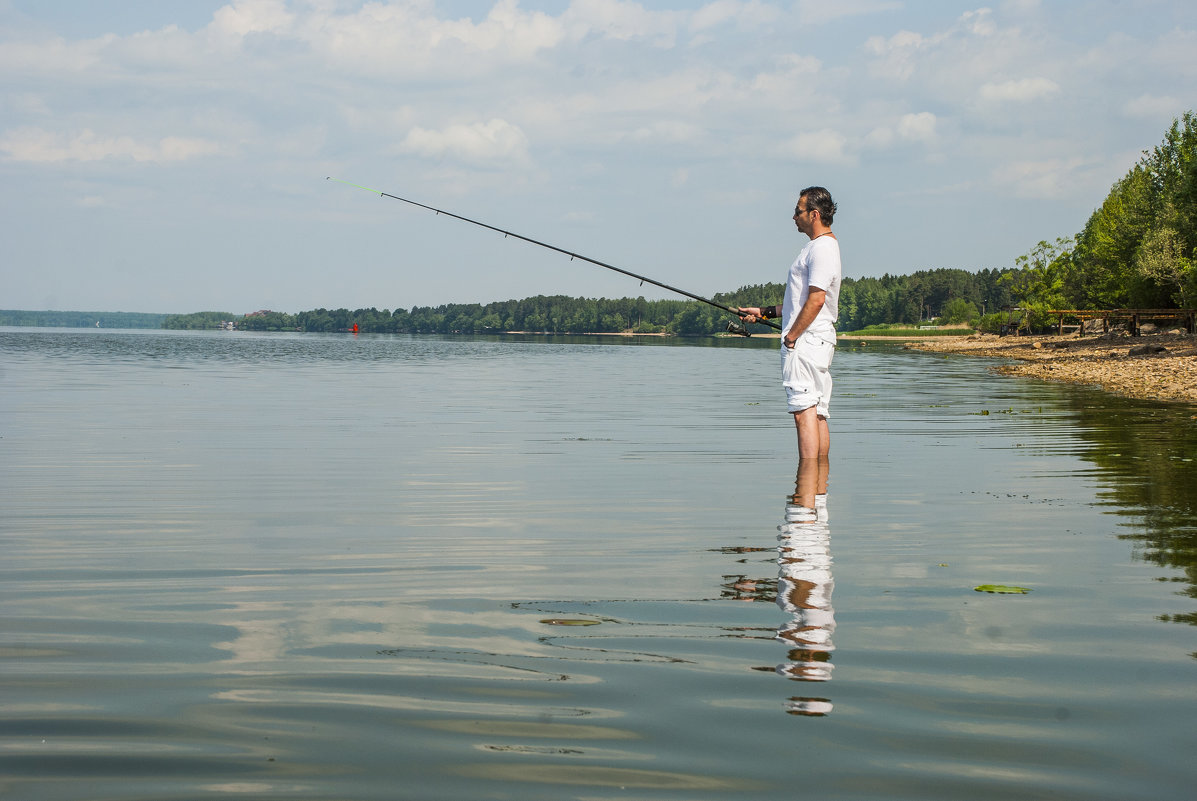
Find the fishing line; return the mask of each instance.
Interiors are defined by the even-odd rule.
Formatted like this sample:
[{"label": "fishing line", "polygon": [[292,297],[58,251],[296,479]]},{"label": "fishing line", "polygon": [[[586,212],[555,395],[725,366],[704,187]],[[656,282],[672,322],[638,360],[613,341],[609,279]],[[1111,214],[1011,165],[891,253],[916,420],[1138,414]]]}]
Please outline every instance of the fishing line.
[{"label": "fishing line", "polygon": [[[339,182],[384,197],[393,199],[468,223],[511,237],[569,256],[571,260],[578,259],[622,274],[659,287],[741,317],[737,310],[709,299],[653,279],[557,246],[533,238],[406,198],[329,176],[327,180]],[[731,321],[728,325],[728,331],[746,336],[749,334],[742,324]],[[757,322],[780,330],[780,325],[771,321],[758,318]]]}]

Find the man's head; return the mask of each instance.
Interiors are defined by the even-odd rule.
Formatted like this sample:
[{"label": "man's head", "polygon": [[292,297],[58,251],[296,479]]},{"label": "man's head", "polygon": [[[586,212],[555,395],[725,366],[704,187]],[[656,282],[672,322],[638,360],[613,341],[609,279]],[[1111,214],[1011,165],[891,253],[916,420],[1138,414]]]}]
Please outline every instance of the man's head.
[{"label": "man's head", "polygon": [[795,210],[796,214],[801,210],[808,211],[812,210],[817,211],[819,217],[824,226],[831,226],[837,207],[827,189],[819,186],[804,188],[800,193],[799,201]]},{"label": "man's head", "polygon": [[821,187],[808,187],[802,191],[795,208],[793,219],[797,228],[811,239],[831,234],[831,224],[837,208],[828,191]]}]

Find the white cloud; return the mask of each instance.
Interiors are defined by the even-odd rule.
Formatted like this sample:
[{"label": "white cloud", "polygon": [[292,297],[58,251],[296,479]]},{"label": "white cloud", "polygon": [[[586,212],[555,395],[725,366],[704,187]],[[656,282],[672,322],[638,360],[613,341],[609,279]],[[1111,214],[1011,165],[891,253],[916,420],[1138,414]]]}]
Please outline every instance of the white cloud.
[{"label": "white cloud", "polygon": [[[615,76],[596,85],[594,91],[550,91],[535,99],[517,101],[511,110],[522,122],[537,128],[537,143],[550,142],[570,147],[581,144],[617,147],[629,143],[689,143],[711,141],[706,132],[735,116],[735,109],[757,107],[759,99],[766,99],[773,104],[770,112],[775,115],[802,96],[802,90],[780,76],[773,88],[759,86],[759,76],[746,84],[745,77],[716,68],[703,66],[676,70],[636,79]],[[746,122],[736,118],[733,129],[742,127]]]},{"label": "white cloud", "polygon": [[[1157,40],[1150,42],[1150,47],[1144,48],[1147,52],[1135,52],[1141,59],[1154,67],[1157,72],[1165,72],[1188,81],[1197,81],[1197,59],[1193,59],[1193,53],[1197,51],[1197,30],[1173,28],[1162,33]],[[1190,102],[1188,107],[1192,106],[1192,93],[1189,91]]]},{"label": "white cloud", "polygon": [[699,31],[722,25],[734,20],[743,12],[745,4],[735,0],[716,0],[702,7],[691,16],[689,26],[692,31]]},{"label": "white cloud", "polygon": [[425,157],[457,160],[479,165],[509,162],[522,163],[528,160],[528,139],[520,128],[504,120],[496,118],[484,123],[450,125],[443,130],[435,131],[418,127],[411,130],[399,146],[399,151]]},{"label": "white cloud", "polygon": [[865,146],[875,149],[884,149],[889,147],[895,139],[895,134],[892,128],[885,126],[881,126],[871,130],[864,138],[864,142]]},{"label": "white cloud", "polygon": [[677,28],[684,18],[682,12],[662,11],[650,11],[640,4],[621,0],[573,0],[561,18],[575,40],[596,34],[615,40],[625,40],[641,39],[648,40],[659,46],[669,47],[675,43]]},{"label": "white cloud", "polygon": [[775,98],[775,102],[784,102],[787,98],[791,99],[797,94],[809,94],[817,84],[816,79],[822,69],[822,64],[818,58],[790,53],[778,57],[772,65],[772,70],[761,72],[752,78],[751,88],[753,92]]},{"label": "white cloud", "polygon": [[936,140],[938,132],[937,128],[939,120],[935,114],[929,112],[905,113],[892,124],[879,126],[872,129],[863,137],[863,146],[876,150],[884,150],[900,140],[908,142],[928,144]]},{"label": "white cloud", "polygon": [[165,137],[157,142],[155,147],[152,143],[149,157],[143,160],[162,162],[184,161],[203,156],[215,155],[221,151],[221,146],[214,141],[190,137]]},{"label": "white cloud", "polygon": [[754,0],[715,0],[701,7],[690,16],[689,29],[694,32],[705,31],[731,23],[744,27],[753,27],[777,21],[783,12],[776,7]]},{"label": "white cloud", "polygon": [[11,110],[20,115],[39,117],[49,116],[51,111],[44,95],[31,93],[16,93],[7,96],[7,104]]},{"label": "white cloud", "polygon": [[949,69],[956,73],[967,69],[970,63],[978,59],[984,40],[994,38],[999,32],[990,9],[983,8],[965,13],[945,28],[925,35],[916,31],[902,30],[888,37],[872,36],[864,44],[864,49],[877,58],[870,64],[870,72],[876,76],[907,83],[916,73],[926,73],[931,81],[939,80],[938,70]]},{"label": "white cloud", "polygon": [[936,135],[937,116],[929,112],[905,114],[898,122],[897,129],[897,134],[906,140],[928,142],[934,139]]},{"label": "white cloud", "polygon": [[848,142],[845,136],[831,129],[823,129],[818,131],[803,132],[789,139],[781,150],[783,156],[805,162],[828,164],[852,164],[856,159],[847,152]]},{"label": "white cloud", "polygon": [[1042,6],[1041,0],[1005,0],[1001,3],[1001,7],[1004,12],[1022,16],[1027,16],[1038,13]]},{"label": "white cloud", "polygon": [[[462,76],[485,75],[504,65],[528,62],[541,52],[557,47],[568,37],[565,17],[553,17],[541,12],[522,11],[515,0],[502,0],[494,4],[485,18],[476,23],[469,18],[440,18],[434,5],[422,0],[402,3],[368,2],[348,13],[333,5],[309,9],[285,25],[279,22],[272,30],[310,51],[340,73],[375,76],[393,82],[415,75],[434,76],[437,81],[449,81]],[[586,36],[590,30],[583,29],[577,35]]]},{"label": "white cloud", "polygon": [[629,138],[633,140],[677,144],[691,142],[701,138],[703,129],[695,124],[676,120],[660,120],[639,128],[631,133]]},{"label": "white cloud", "polygon": [[1014,161],[1000,165],[993,170],[991,176],[994,183],[1007,189],[1018,197],[1042,199],[1054,199],[1066,195],[1080,183],[1087,182],[1087,176],[1081,176],[1082,168],[1093,167],[1080,157],[1071,157],[1029,161]]},{"label": "white cloud", "polygon": [[860,16],[901,9],[903,4],[894,0],[838,0],[831,2],[824,0],[798,0],[795,6],[800,21],[806,25],[823,24],[843,17]]},{"label": "white cloud", "polygon": [[1187,107],[1175,97],[1144,94],[1130,100],[1123,107],[1123,116],[1153,119],[1164,117],[1179,117]]},{"label": "white cloud", "polygon": [[6,154],[6,160],[33,163],[91,162],[115,159],[157,163],[178,162],[220,153],[220,144],[210,140],[185,137],[166,137],[153,141],[137,140],[129,136],[99,136],[88,128],[74,135],[65,135],[38,128],[20,128],[8,132],[0,141],[0,151]]},{"label": "white cloud", "polygon": [[870,37],[865,44],[865,49],[878,58],[871,66],[871,72],[876,75],[903,81],[908,80],[914,72],[916,64],[916,54],[932,46],[934,42],[918,33],[903,30],[887,38],[879,36]]},{"label": "white cloud", "polygon": [[61,38],[56,37],[49,39],[3,41],[0,45],[0,73],[28,77],[46,75],[85,76],[101,64],[105,45],[116,37],[78,42],[69,42]]},{"label": "white cloud", "polygon": [[991,36],[996,32],[997,28],[990,8],[982,8],[977,10],[964,13],[958,20],[958,25],[969,33],[981,37]]},{"label": "white cloud", "polygon": [[254,33],[281,32],[288,28],[296,17],[287,11],[285,0],[236,0],[235,2],[219,9],[214,14],[211,29],[218,34],[241,37]]},{"label": "white cloud", "polygon": [[1012,80],[999,83],[988,83],[981,86],[979,90],[979,95],[982,100],[989,102],[1028,102],[1049,97],[1058,93],[1061,89],[1057,83],[1049,79],[1040,77],[1017,80]]}]

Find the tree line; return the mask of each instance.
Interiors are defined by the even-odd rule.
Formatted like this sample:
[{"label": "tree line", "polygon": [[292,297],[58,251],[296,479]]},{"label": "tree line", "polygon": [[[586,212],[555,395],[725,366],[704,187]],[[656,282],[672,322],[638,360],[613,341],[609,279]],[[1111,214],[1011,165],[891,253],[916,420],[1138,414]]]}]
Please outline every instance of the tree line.
[{"label": "tree line", "polygon": [[[579,298],[557,295],[479,304],[452,304],[404,309],[317,309],[294,314],[266,311],[239,318],[221,311],[167,316],[164,328],[215,328],[225,321],[234,321],[239,330],[336,332],[352,330],[355,325],[363,333],[468,334],[517,331],[541,333],[632,333],[695,336],[722,333],[733,316],[712,306],[691,300],[629,298]],[[977,322],[984,310],[993,310],[1009,304],[1012,297],[996,269],[972,273],[957,269],[923,270],[907,276],[886,275],[879,278],[844,279],[840,294],[840,329],[846,331],[875,325],[933,320],[943,323]],[[783,283],[765,283],[714,295],[711,300],[729,307],[780,304],[784,296]],[[757,333],[771,330],[763,326],[755,326]]]},{"label": "tree line", "polygon": [[0,310],[0,325],[8,326],[59,327],[79,328],[84,327],[118,328],[125,329],[135,328],[154,329],[161,328],[167,315],[154,313],[77,311],[52,311]]}]

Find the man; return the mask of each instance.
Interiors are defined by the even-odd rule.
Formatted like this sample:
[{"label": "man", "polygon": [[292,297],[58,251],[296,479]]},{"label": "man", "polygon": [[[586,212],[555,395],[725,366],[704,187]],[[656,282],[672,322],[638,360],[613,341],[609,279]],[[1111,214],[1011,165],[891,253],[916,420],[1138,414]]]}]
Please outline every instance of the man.
[{"label": "man", "polygon": [[831,227],[837,207],[824,187],[809,187],[801,191],[793,216],[796,227],[810,239],[790,268],[783,304],[779,307],[740,307],[738,311],[747,323],[781,316],[783,381],[787,396],[788,411],[794,415],[800,459],[827,458],[830,447],[828,420],[832,382],[829,369],[834,353],[836,335],[834,324],[838,315],[838,295],[841,282],[840,248]]}]

